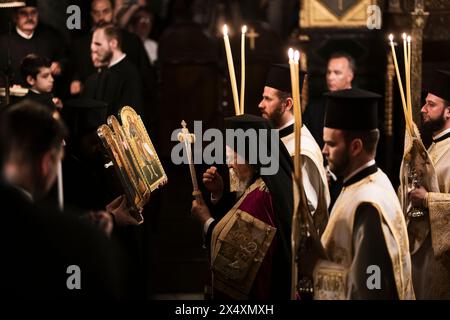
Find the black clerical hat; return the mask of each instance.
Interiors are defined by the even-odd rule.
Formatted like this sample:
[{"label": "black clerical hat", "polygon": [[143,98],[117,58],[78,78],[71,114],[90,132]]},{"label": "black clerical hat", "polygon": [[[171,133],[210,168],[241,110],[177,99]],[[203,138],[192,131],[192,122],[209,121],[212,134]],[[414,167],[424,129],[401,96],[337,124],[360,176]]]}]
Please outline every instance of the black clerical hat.
[{"label": "black clerical hat", "polygon": [[[284,92],[291,93],[292,89],[291,82],[290,69],[288,64],[272,64],[269,70],[266,81],[265,86],[273,88]],[[303,85],[303,81],[306,73],[300,71],[299,81],[300,83],[300,92]]]},{"label": "black clerical hat", "polygon": [[433,78],[431,82],[431,85],[427,87],[427,91],[432,94],[441,98],[447,101],[450,101],[450,71],[440,70],[435,70]]},{"label": "black clerical hat", "polygon": [[326,93],[327,102],[324,127],[344,130],[361,131],[367,131],[377,129],[377,110],[378,108],[377,101],[381,96],[375,93],[359,89],[347,89]]},{"label": "black clerical hat", "polygon": [[37,7],[37,0],[26,0],[24,1],[25,3],[25,7]]},{"label": "black clerical hat", "polygon": [[69,129],[72,136],[78,136],[97,129],[101,125],[106,123],[107,119],[107,103],[98,100],[88,99],[73,99],[65,102],[63,110],[63,117]]},{"label": "black clerical hat", "polygon": [[[234,150],[242,157],[247,161],[251,160],[250,155],[253,157],[258,154],[258,147],[262,144],[266,145],[268,150],[270,150],[271,138],[270,131],[267,131],[267,136],[259,136],[260,129],[264,129],[268,130],[272,129],[270,123],[265,119],[261,117],[247,114],[235,116],[225,118],[225,129],[230,129],[234,130],[235,136],[240,132],[235,130],[241,129],[245,132],[250,134],[249,129],[254,129],[256,133],[258,141],[252,141],[246,138],[243,146],[238,146],[240,138],[243,138],[239,136],[234,137]],[[227,140],[227,144],[230,144],[231,141]]]},{"label": "black clerical hat", "polygon": [[254,130],[263,129],[270,129],[271,127],[268,121],[261,117],[248,114],[245,114],[237,116],[229,117],[225,118],[225,129],[243,129],[244,131],[248,129],[256,129]]}]

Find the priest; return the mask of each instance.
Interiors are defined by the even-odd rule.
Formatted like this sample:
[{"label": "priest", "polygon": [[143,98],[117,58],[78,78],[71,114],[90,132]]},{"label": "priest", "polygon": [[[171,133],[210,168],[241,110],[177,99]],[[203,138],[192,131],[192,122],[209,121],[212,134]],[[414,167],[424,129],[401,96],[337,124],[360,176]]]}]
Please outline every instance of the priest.
[{"label": "priest", "polygon": [[396,194],[388,178],[376,165],[375,157],[379,134],[377,127],[377,99],[381,96],[367,91],[356,89],[346,89],[327,94],[327,103],[324,128],[324,147],[323,152],[328,161],[331,170],[344,178],[344,185],[330,215],[330,219],[321,240],[330,261],[326,263],[317,263],[315,273],[315,297],[319,299],[335,298],[346,299],[414,299],[406,223]]},{"label": "priest", "polygon": [[[192,215],[202,224],[206,237],[206,244],[210,250],[213,285],[213,298],[250,299],[290,299],[290,266],[291,256],[290,243],[293,195],[292,190],[292,162],[283,144],[271,132],[271,127],[265,119],[249,115],[241,115],[225,119],[225,128],[236,130],[256,130],[259,143],[245,143],[245,148],[238,147],[234,150],[227,146],[228,165],[238,177],[240,186],[237,199],[229,194],[224,193],[222,179],[213,166],[205,174],[203,180],[210,193],[213,204],[211,211],[201,199],[193,200]],[[265,144],[269,147],[274,146],[270,151],[272,156],[277,155],[278,171],[272,175],[264,175],[264,168],[259,160],[253,165],[249,159],[254,158],[248,154],[257,154],[257,145]],[[260,133],[265,130],[269,133],[265,136]]]},{"label": "priest", "polygon": [[[273,64],[268,73],[263,93],[263,97],[259,105],[262,116],[270,121],[274,127],[279,130],[279,134],[282,141],[285,145],[291,157],[294,156],[295,147],[294,126],[293,103],[289,66],[281,64]],[[330,198],[322,153],[317,143],[305,124],[304,124],[301,129],[301,140],[302,170],[303,184],[307,198],[308,206],[319,234],[322,234],[328,220],[328,207],[330,203]],[[305,77],[305,73],[300,73],[300,82],[301,85]]]},{"label": "priest", "polygon": [[[424,129],[432,133],[433,141],[428,151],[439,186],[439,192],[431,192],[422,186],[416,188],[410,192],[409,197],[414,207],[422,209],[429,214],[422,218],[426,222],[423,226],[426,230],[427,236],[418,249],[413,248],[412,256],[414,288],[419,299],[450,299],[450,226],[448,222],[450,215],[450,71],[435,71],[434,79],[429,88],[425,103],[421,110]],[[409,236],[412,244],[417,240],[411,229]]]}]

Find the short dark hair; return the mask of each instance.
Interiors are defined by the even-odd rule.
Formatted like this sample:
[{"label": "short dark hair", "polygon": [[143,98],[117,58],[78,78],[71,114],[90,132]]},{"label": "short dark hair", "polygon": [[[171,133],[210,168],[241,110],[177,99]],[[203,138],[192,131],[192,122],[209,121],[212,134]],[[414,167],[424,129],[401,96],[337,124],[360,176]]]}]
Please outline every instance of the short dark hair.
[{"label": "short dark hair", "polygon": [[29,75],[30,76],[34,79],[36,79],[38,72],[39,74],[39,69],[43,67],[50,68],[51,64],[51,62],[47,57],[41,56],[37,54],[31,53],[24,57],[21,62],[20,69],[21,74],[25,83],[27,83],[26,79]]},{"label": "short dark hair", "polygon": [[339,51],[332,54],[331,55],[328,61],[329,61],[332,59],[344,58],[348,60],[349,66],[353,73],[354,75],[356,72],[356,66],[355,59],[349,54],[343,51]]},{"label": "short dark hair", "polygon": [[118,44],[118,48],[122,48],[122,30],[116,24],[112,23],[101,23],[94,29],[96,30],[103,29],[105,34],[108,39],[109,40],[116,39]]},{"label": "short dark hair", "polygon": [[363,149],[369,154],[375,156],[378,142],[379,141],[380,133],[378,129],[367,131],[357,131],[343,130],[344,137],[346,144],[348,144],[355,139],[360,139],[363,144]]},{"label": "short dark hair", "polygon": [[280,91],[282,90],[277,90],[277,94],[278,98],[284,102],[289,98],[292,98],[292,94],[290,92]]},{"label": "short dark hair", "polygon": [[33,162],[41,157],[45,153],[53,149],[58,149],[62,144],[63,139],[67,138],[67,129],[62,121],[54,117],[52,112],[46,107],[36,102],[26,99],[8,108],[0,114],[0,137],[2,148],[1,160],[5,161],[13,154],[17,157],[18,161],[28,161]]}]

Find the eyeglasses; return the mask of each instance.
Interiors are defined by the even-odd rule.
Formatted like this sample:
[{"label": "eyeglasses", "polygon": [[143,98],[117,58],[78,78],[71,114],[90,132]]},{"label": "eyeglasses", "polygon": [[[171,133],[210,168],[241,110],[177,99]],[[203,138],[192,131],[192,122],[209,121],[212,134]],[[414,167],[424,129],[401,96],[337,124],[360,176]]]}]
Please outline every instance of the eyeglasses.
[{"label": "eyeglasses", "polygon": [[18,11],[18,15],[24,17],[34,17],[38,15],[38,11],[36,9],[32,9],[27,11],[23,9]]}]

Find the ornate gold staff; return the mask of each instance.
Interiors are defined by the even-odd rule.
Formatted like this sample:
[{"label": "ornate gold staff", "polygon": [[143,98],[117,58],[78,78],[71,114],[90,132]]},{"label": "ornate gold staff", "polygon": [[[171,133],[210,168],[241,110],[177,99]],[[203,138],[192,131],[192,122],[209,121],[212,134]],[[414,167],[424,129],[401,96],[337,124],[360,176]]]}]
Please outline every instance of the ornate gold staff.
[{"label": "ornate gold staff", "polygon": [[183,119],[181,123],[182,127],[181,131],[178,135],[178,140],[183,143],[184,143],[187,155],[189,166],[191,178],[193,186],[193,190],[192,194],[196,200],[201,200],[202,196],[201,192],[198,187],[198,185],[195,168],[192,159],[191,144],[195,142],[195,135],[189,132],[188,128],[186,127],[186,123]]}]

